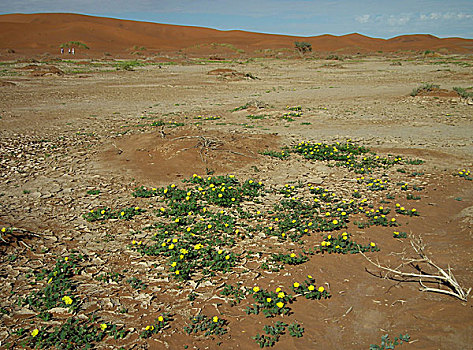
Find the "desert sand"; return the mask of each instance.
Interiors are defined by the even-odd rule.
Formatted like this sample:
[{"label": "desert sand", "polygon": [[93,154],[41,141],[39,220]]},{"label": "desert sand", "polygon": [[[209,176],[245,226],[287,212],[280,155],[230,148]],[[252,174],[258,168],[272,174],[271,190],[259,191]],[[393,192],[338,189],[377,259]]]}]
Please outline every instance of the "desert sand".
[{"label": "desert sand", "polygon": [[[473,285],[473,189],[470,172],[473,167],[473,102],[470,96],[473,71],[470,41],[417,36],[406,46],[406,37],[383,41],[383,47],[357,35],[328,40],[323,53],[317,52],[300,57],[294,50],[277,58],[277,49],[292,46],[294,39],[244,33],[229,33],[193,28],[194,37],[165,45],[159,29],[188,31],[192,29],[74,15],[74,28],[101,28],[94,41],[83,41],[90,47],[89,56],[61,59],[53,50],[58,42],[71,40],[69,19],[64,15],[0,15],[2,36],[6,27],[44,33],[65,23],[64,36],[0,40],[15,53],[3,53],[0,82],[0,228],[5,228],[0,241],[0,347],[13,348],[54,345],[53,331],[72,319],[89,328],[90,343],[98,349],[259,349],[254,337],[276,321],[303,326],[303,337],[291,337],[288,327],[274,344],[274,349],[368,349],[386,334],[391,338],[408,334],[410,343],[399,345],[400,349],[472,349],[473,322],[471,294],[463,298],[420,290],[419,278],[389,278],[360,254],[321,253],[322,243],[348,232],[352,241],[369,248],[365,256],[386,266],[398,267],[402,257],[416,257],[410,242],[421,238],[427,255],[441,268],[451,270],[465,294]],[[400,160],[389,166],[354,170],[335,160],[310,160],[295,152],[301,142],[333,144],[341,148],[348,141],[371,150],[365,156]],[[182,181],[198,181],[230,174],[247,186],[263,186],[257,197],[247,196],[235,204],[218,205],[201,192],[212,192],[212,187]],[[256,303],[253,294],[282,289],[288,314],[271,317],[244,311]],[[204,315],[227,332],[221,335],[185,332],[194,317]],[[313,301],[292,290],[294,283],[302,284],[309,274],[328,297]],[[174,216],[169,198],[177,189],[183,189],[181,203],[195,199],[199,206]],[[205,251],[205,261],[222,261],[218,268],[193,266],[188,279],[181,280],[176,271],[201,260]],[[366,225],[371,209],[381,211],[400,226]],[[235,57],[210,45],[222,37],[249,56]],[[116,45],[105,46],[112,28],[120,28],[128,33],[143,31],[150,36],[117,34]],[[409,272],[439,273],[435,268],[420,262],[400,268]],[[214,35],[205,46],[185,55],[175,50],[189,50],[194,39],[206,36]],[[426,41],[437,42],[446,52],[424,53]],[[221,294],[227,284],[237,289],[241,300]],[[422,281],[428,287],[452,291],[452,285]],[[132,55],[128,49],[146,44],[148,54]],[[132,195],[143,186],[152,194],[149,198]],[[289,158],[264,155],[264,151],[285,152]],[[77,329],[64,334],[78,345]],[[383,189],[370,190],[376,180],[386,181]],[[335,209],[344,202],[355,203],[352,209]],[[183,265],[179,255],[196,254]],[[154,243],[167,249],[149,254]],[[172,249],[186,249],[191,252],[170,255]],[[271,49],[267,58],[253,50]],[[329,58],[329,51],[351,47]],[[273,254],[285,254],[285,261],[276,261]],[[358,53],[348,53],[355,46],[364,48]],[[394,232],[406,233],[407,238],[398,238]],[[290,254],[305,258],[297,263]],[[325,230],[322,225],[341,225]],[[117,59],[130,54],[133,60]]]},{"label": "desert sand", "polygon": [[300,37],[255,33],[235,30],[225,31],[203,28],[132,21],[73,14],[10,14],[0,16],[0,47],[2,55],[14,50],[17,55],[48,54],[57,56],[60,45],[72,41],[78,41],[85,44],[89,49],[76,48],[78,57],[101,57],[105,54],[113,54],[122,57],[143,55],[147,56],[178,51],[184,55],[194,57],[215,53],[229,57],[272,55],[283,57],[293,54],[294,42],[301,41],[311,43],[314,52],[325,53],[329,52],[340,53],[392,52],[407,53],[422,51],[439,51],[445,53],[473,53],[473,40],[460,38],[440,38],[430,35],[405,35],[387,39],[372,38],[355,33],[341,36],[325,35],[310,37]]}]

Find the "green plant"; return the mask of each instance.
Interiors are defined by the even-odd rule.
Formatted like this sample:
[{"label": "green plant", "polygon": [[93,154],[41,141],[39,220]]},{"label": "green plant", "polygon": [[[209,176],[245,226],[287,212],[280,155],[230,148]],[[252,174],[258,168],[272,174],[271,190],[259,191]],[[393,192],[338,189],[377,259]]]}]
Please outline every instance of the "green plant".
[{"label": "green plant", "polygon": [[96,195],[100,194],[101,191],[97,189],[93,190],[95,189],[91,190],[88,190],[87,193],[89,195]]},{"label": "green plant", "polygon": [[413,89],[410,95],[414,97],[415,95],[416,97],[419,93],[426,92],[430,92],[434,90],[439,89],[439,85],[431,84],[427,83]]},{"label": "green plant", "polygon": [[288,328],[290,336],[298,338],[302,337],[304,332],[304,328],[302,326],[295,322],[294,322],[288,326]]},{"label": "green plant", "polygon": [[147,325],[144,329],[140,334],[141,339],[142,338],[149,338],[151,335],[156,334],[163,330],[170,327],[169,326],[169,325],[172,320],[171,316],[169,314],[165,313],[157,317],[155,323],[151,325]]},{"label": "green plant", "polygon": [[464,170],[459,171],[456,175],[467,180],[472,181],[473,179],[470,175],[472,175],[471,174],[470,170],[462,169]]},{"label": "green plant", "polygon": [[145,210],[138,207],[132,207],[115,210],[110,210],[112,209],[106,207],[103,207],[92,210],[82,216],[89,222],[102,221],[110,219],[116,219],[131,220],[134,216],[145,212]]},{"label": "green plant", "polygon": [[407,238],[407,233],[405,232],[394,231],[393,233],[393,237],[396,238]]},{"label": "green plant", "polygon": [[473,97],[473,92],[471,87],[469,88],[453,87],[453,90],[458,93],[461,97],[466,99],[471,98]]},{"label": "green plant", "polygon": [[184,331],[188,334],[198,333],[200,332],[204,332],[204,336],[217,335],[222,335],[228,332],[227,331],[226,326],[228,322],[224,319],[219,318],[218,316],[214,316],[211,318],[205,315],[199,315],[190,318],[191,323],[184,327]]},{"label": "green plant", "polygon": [[126,281],[130,284],[133,289],[139,289],[143,290],[147,288],[147,285],[141,280],[136,277],[133,277],[129,279]]},{"label": "green plant", "polygon": [[282,160],[286,159],[290,157],[290,154],[288,150],[276,151],[267,150],[265,151],[260,152],[260,154],[265,155],[272,157],[278,158]]},{"label": "green plant", "polygon": [[231,297],[230,300],[230,306],[234,306],[238,304],[246,297],[246,293],[240,288],[242,284],[237,284],[237,286],[230,285],[225,283],[223,289],[220,293],[222,295],[227,297]]},{"label": "green plant", "polygon": [[345,232],[341,233],[343,234],[336,236],[330,235],[324,236],[324,239],[316,249],[315,251],[318,253],[326,253],[333,254],[331,253],[346,254],[348,253],[353,254],[369,251],[374,252],[379,251],[378,246],[373,242],[366,246],[362,246],[358,244],[350,239],[351,235]]},{"label": "green plant", "polygon": [[139,67],[144,65],[142,62],[135,60],[131,61],[123,61],[115,64],[116,69],[118,70],[122,70],[133,71],[135,67]]},{"label": "green plant", "polygon": [[280,289],[282,288],[277,288],[275,292],[265,290],[258,287],[254,287],[248,291],[254,297],[255,303],[245,309],[245,313],[249,314],[253,313],[258,315],[261,310],[266,317],[273,317],[277,315],[287,315],[291,312],[288,304],[292,303],[294,299],[291,295],[287,294]]},{"label": "green plant", "polygon": [[27,344],[33,348],[79,349],[89,349],[93,348],[95,343],[101,341],[107,336],[111,336],[117,339],[124,338],[128,332],[122,327],[105,323],[99,324],[94,316],[86,320],[82,320],[73,317],[68,319],[65,323],[54,327],[50,326],[43,328],[36,328],[31,331],[27,339]]},{"label": "green plant", "polygon": [[261,348],[266,347],[270,347],[274,346],[279,339],[281,335],[283,335],[288,324],[278,321],[273,325],[275,326],[265,325],[263,329],[267,335],[260,335],[258,334],[254,337],[252,337]]},{"label": "green plant", "polygon": [[23,305],[28,305],[39,313],[39,317],[46,320],[51,318],[48,310],[58,306],[68,307],[72,312],[79,307],[80,301],[72,295],[75,290],[75,285],[71,279],[75,275],[80,273],[81,269],[78,263],[83,260],[83,256],[72,255],[68,257],[58,259],[52,270],[44,269],[36,275],[36,280],[41,281],[45,280],[47,284],[41,289],[31,293],[24,299],[19,298],[19,303]]},{"label": "green plant", "polygon": [[381,337],[381,343],[380,345],[370,344],[370,350],[380,350],[391,349],[395,349],[396,346],[401,344],[404,342],[409,342],[410,338],[411,337],[407,334],[403,335],[404,334],[401,334],[392,341],[389,339],[389,335],[387,334]]},{"label": "green plant", "polygon": [[299,294],[305,297],[306,299],[317,300],[330,298],[331,296],[329,292],[322,286],[317,287],[315,283],[315,279],[310,275],[308,275],[305,280],[301,283],[295,281],[292,286],[293,293]]}]

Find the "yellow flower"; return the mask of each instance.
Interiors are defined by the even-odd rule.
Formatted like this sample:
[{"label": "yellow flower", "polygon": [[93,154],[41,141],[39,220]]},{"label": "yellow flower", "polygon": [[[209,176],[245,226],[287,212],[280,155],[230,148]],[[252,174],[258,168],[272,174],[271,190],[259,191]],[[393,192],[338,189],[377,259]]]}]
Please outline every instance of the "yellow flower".
[{"label": "yellow flower", "polygon": [[254,292],[259,292],[260,290],[261,289],[257,286],[253,287],[253,289]]},{"label": "yellow flower", "polygon": [[314,278],[310,275],[306,276],[310,279]]},{"label": "yellow flower", "polygon": [[175,267],[177,264],[177,262],[172,262],[171,267]]},{"label": "yellow flower", "polygon": [[195,245],[194,248],[196,250],[198,250],[202,248],[203,246],[203,245],[199,243]]},{"label": "yellow flower", "polygon": [[373,242],[371,242],[370,245],[371,247],[375,247],[377,245]]},{"label": "yellow flower", "polygon": [[176,275],[179,275],[180,273],[179,269],[178,271],[177,269],[175,272]]},{"label": "yellow flower", "polygon": [[164,320],[163,316],[159,316],[158,319],[159,322],[163,322]]},{"label": "yellow flower", "polygon": [[100,323],[100,327],[103,332],[106,328],[107,330],[107,324],[106,323],[102,323],[101,325]]},{"label": "yellow flower", "polygon": [[309,291],[312,291],[316,288],[312,285],[310,285],[308,288]]},{"label": "yellow flower", "polygon": [[1,231],[2,233],[6,232],[6,228],[4,227],[2,227]]},{"label": "yellow flower", "polygon": [[218,254],[221,255],[223,252],[223,250],[218,250]]},{"label": "yellow flower", "polygon": [[284,303],[283,302],[279,302],[276,304],[279,308],[283,308],[284,307]]},{"label": "yellow flower", "polygon": [[296,257],[296,254],[295,253],[291,253],[290,256],[292,258]]},{"label": "yellow flower", "polygon": [[102,215],[105,214],[105,210],[101,210],[101,213]]},{"label": "yellow flower", "polygon": [[178,241],[179,240],[175,238],[171,241],[174,243],[177,243]]},{"label": "yellow flower", "polygon": [[219,319],[217,316],[214,316],[212,319],[214,323],[217,323]]},{"label": "yellow flower", "polygon": [[137,205],[134,209],[137,211],[140,209]]},{"label": "yellow flower", "polygon": [[299,288],[300,284],[297,282],[296,282],[293,284],[294,288]]},{"label": "yellow flower", "polygon": [[324,286],[323,288],[322,286],[318,288],[318,290],[320,293],[324,292],[325,288],[324,290]]},{"label": "yellow flower", "polygon": [[171,250],[172,249],[175,247],[174,244],[170,244],[168,248],[169,249]]},{"label": "yellow flower", "polygon": [[66,305],[71,305],[73,301],[69,296],[64,296],[62,299]]},{"label": "yellow flower", "polygon": [[132,240],[132,245],[135,245],[137,243],[136,240]]},{"label": "yellow flower", "polygon": [[230,255],[226,255],[225,258],[227,260],[229,260],[230,259]]},{"label": "yellow flower", "polygon": [[39,334],[39,330],[37,328],[35,329],[31,332],[31,336],[34,337],[35,337]]},{"label": "yellow flower", "polygon": [[126,213],[122,211],[121,214],[121,216],[124,216],[125,214]]},{"label": "yellow flower", "polygon": [[65,257],[64,260],[67,262],[69,259],[69,257]]},{"label": "yellow flower", "polygon": [[268,297],[266,300],[269,304],[272,300],[272,299]]},{"label": "yellow flower", "polygon": [[285,297],[285,293],[283,292],[279,292],[278,294],[278,298],[282,299],[283,298]]},{"label": "yellow flower", "polygon": [[397,220],[394,218],[392,218],[391,221],[394,222]]},{"label": "yellow flower", "polygon": [[279,293],[281,290],[281,289],[279,286],[278,289],[277,287],[275,291],[277,292],[275,293]]},{"label": "yellow flower", "polygon": [[48,281],[47,283],[50,284],[52,282],[53,278],[51,277]]}]

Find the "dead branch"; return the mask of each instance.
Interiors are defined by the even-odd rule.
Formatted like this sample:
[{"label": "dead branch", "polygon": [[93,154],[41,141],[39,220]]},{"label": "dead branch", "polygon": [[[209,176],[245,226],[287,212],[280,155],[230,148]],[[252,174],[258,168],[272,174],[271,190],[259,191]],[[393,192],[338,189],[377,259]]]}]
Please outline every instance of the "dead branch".
[{"label": "dead branch", "polygon": [[[402,263],[394,268],[388,266],[384,266],[377,260],[376,262],[369,258],[362,252],[360,252],[366,260],[376,267],[386,272],[384,278],[388,278],[393,279],[394,277],[403,278],[413,278],[418,281],[421,286],[421,291],[426,292],[432,292],[445,294],[453,296],[461,300],[466,302],[472,288],[466,290],[458,283],[449,266],[446,271],[432,261],[425,252],[425,246],[423,243],[421,237],[416,240],[411,238],[410,243],[414,251],[419,257],[415,258],[409,258],[404,255],[401,257]],[[437,272],[430,274],[423,272],[419,265],[423,263],[426,264],[434,268]],[[439,283],[449,288],[449,289],[427,287],[424,283]],[[414,268],[418,272],[407,272],[402,269],[407,266]]]}]

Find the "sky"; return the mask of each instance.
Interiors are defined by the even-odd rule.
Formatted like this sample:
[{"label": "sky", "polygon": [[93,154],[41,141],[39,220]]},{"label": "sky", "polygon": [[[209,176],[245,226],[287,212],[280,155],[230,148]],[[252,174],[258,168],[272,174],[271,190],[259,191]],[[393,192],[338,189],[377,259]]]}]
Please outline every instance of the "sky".
[{"label": "sky", "polygon": [[430,34],[440,37],[454,37],[473,38],[473,0],[339,0],[169,0],[56,0],[0,0],[0,14],[13,13],[78,13],[99,16],[162,23],[206,27],[223,30],[242,30],[258,32],[302,36],[312,36],[324,34],[342,35],[354,32],[373,37],[388,38],[406,34]]}]

